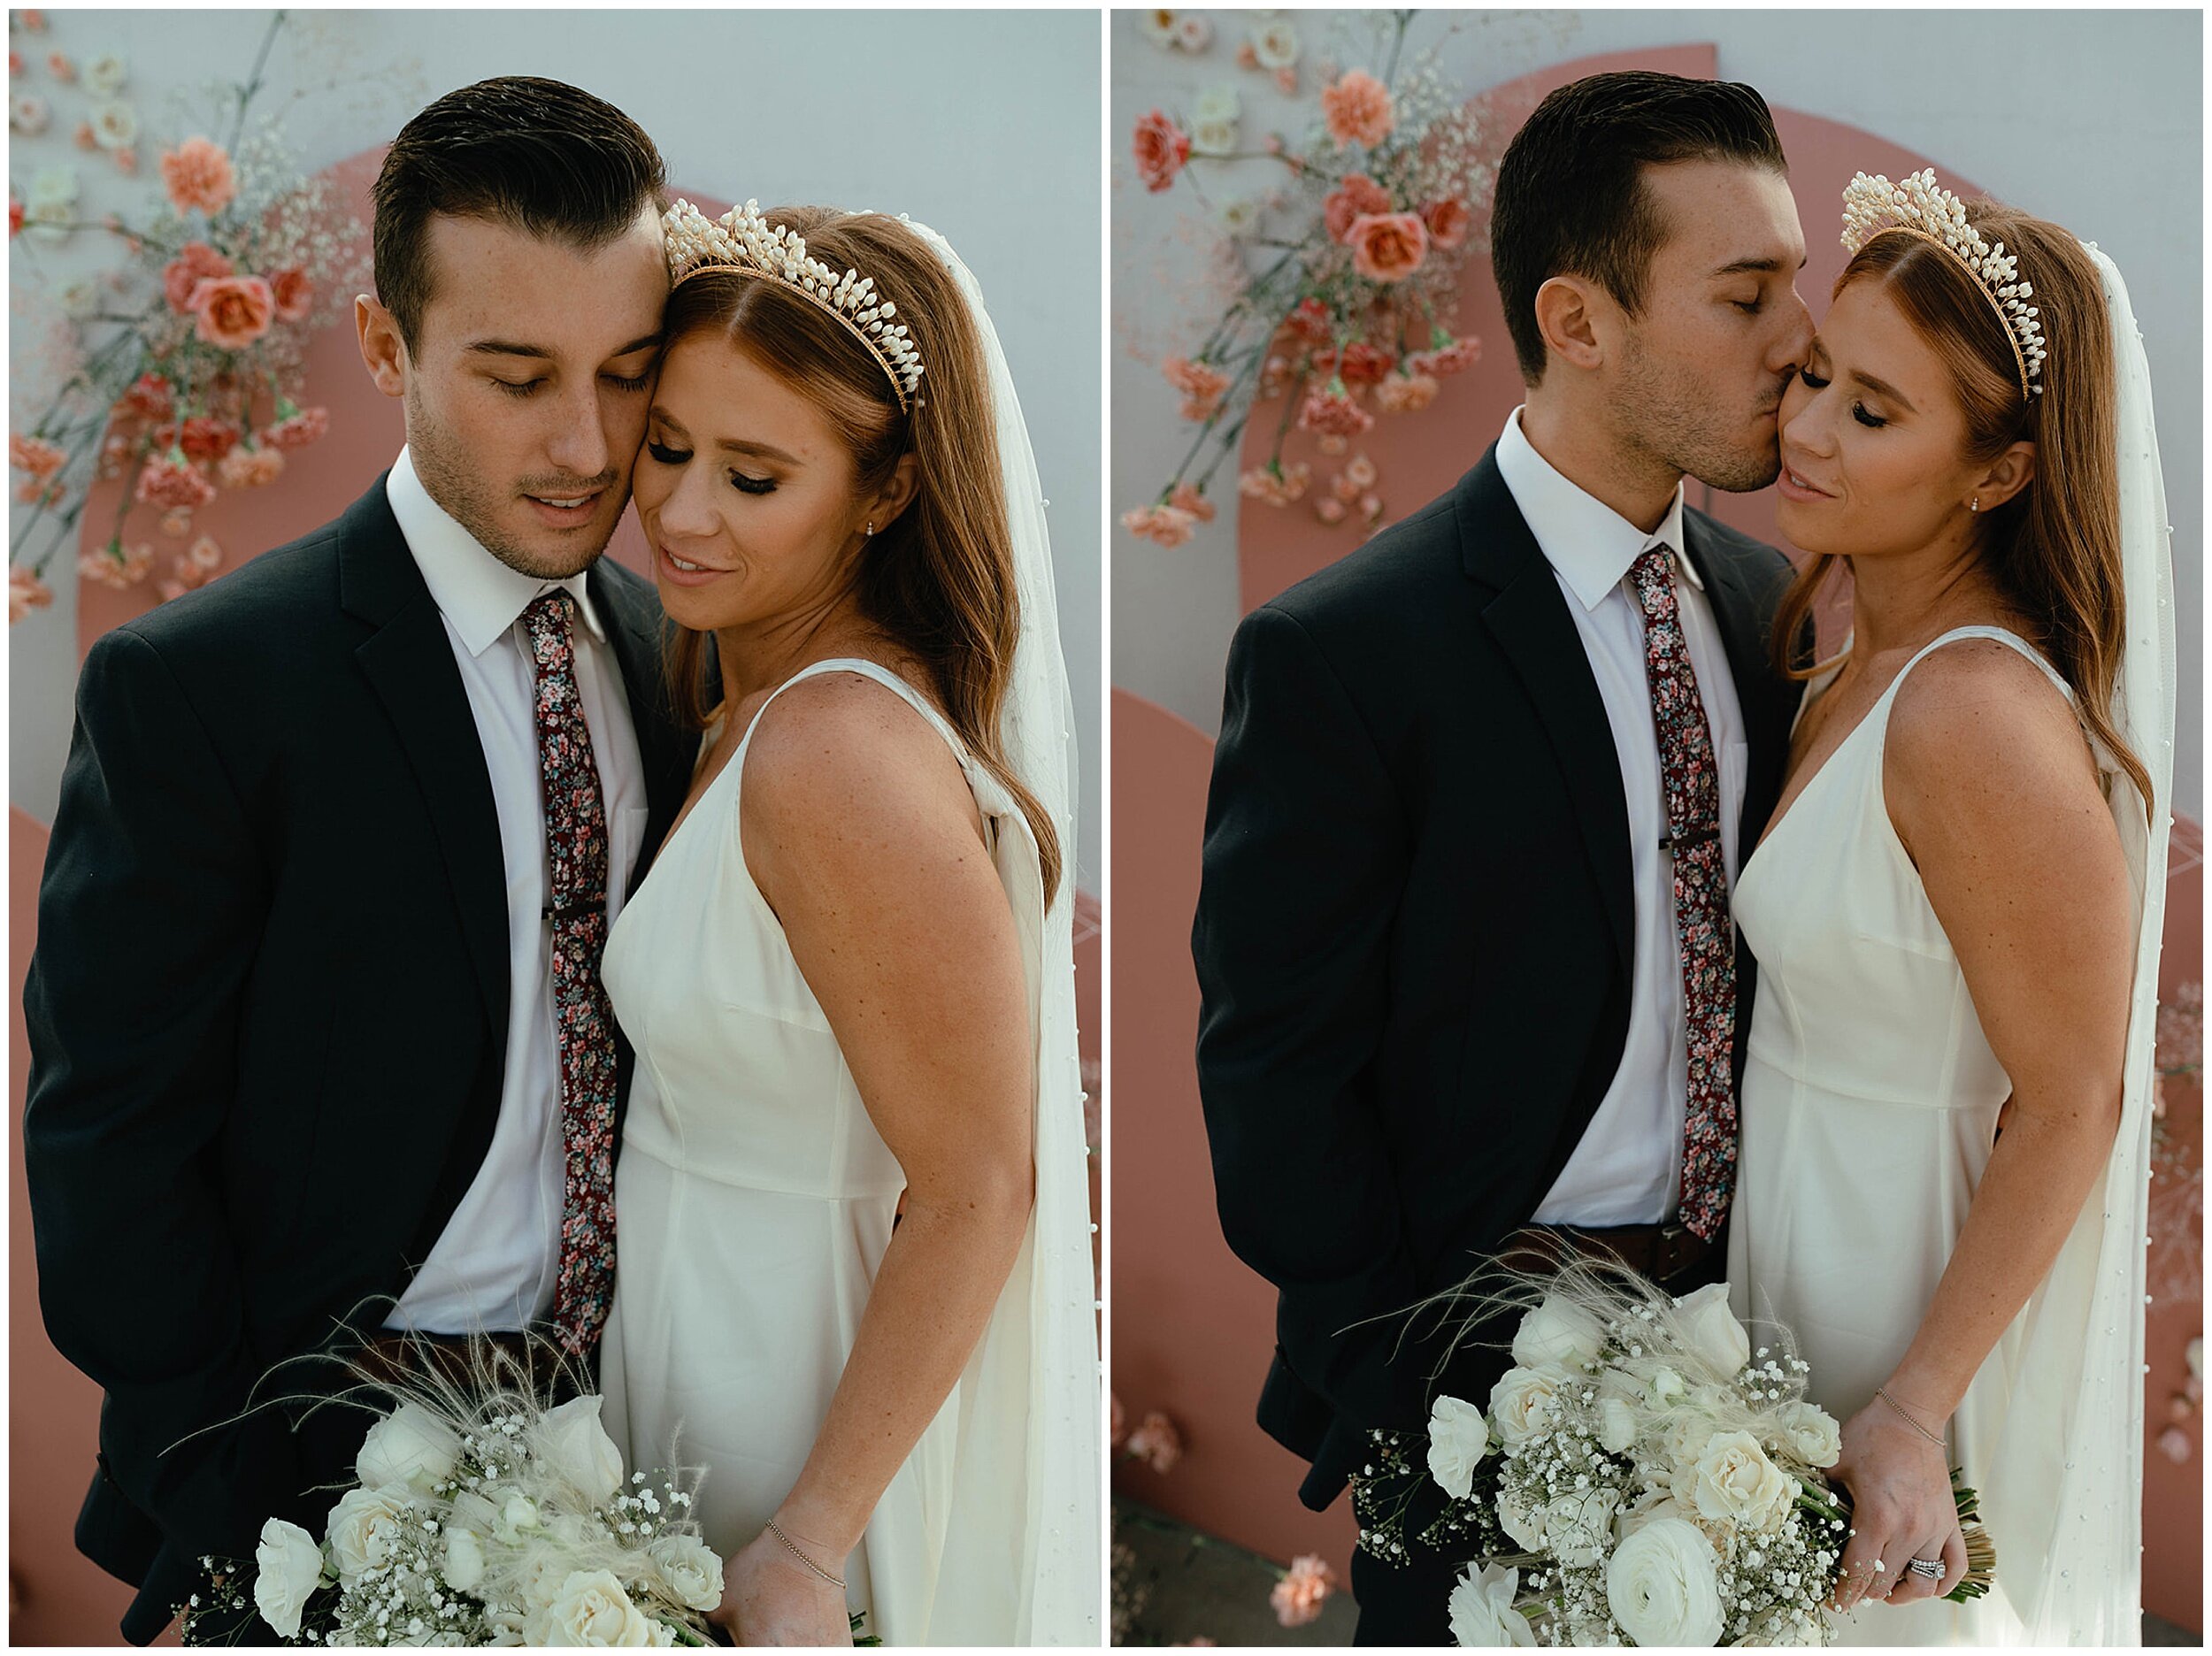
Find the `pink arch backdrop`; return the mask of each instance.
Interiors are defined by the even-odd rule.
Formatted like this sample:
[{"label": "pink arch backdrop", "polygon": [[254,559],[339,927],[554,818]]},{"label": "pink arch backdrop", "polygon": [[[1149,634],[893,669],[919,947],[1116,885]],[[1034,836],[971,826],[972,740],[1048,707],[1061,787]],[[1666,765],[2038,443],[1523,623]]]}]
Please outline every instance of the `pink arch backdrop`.
[{"label": "pink arch backdrop", "polygon": [[[132,1591],[75,1552],[70,1530],[95,1464],[99,1392],[48,1342],[39,1311],[33,1235],[22,1166],[20,1131],[28,1057],[21,993],[35,937],[37,890],[48,840],[48,825],[12,807],[9,812],[10,985],[8,1013],[13,1154],[10,1171],[10,1640],[18,1644],[113,1644]],[[332,431],[321,442],[291,454],[285,475],[273,488],[225,492],[197,515],[193,533],[209,534],[227,549],[226,570],[330,520],[372,484],[397,452],[404,437],[400,403],[379,394],[365,375],[350,326],[332,326],[308,349],[308,383],[313,400],[330,409]],[[1098,1073],[1102,969],[1099,905],[1089,893],[1079,893],[1076,917],[1078,984],[1085,1072]],[[119,590],[81,579],[77,589],[79,660],[99,636],[154,607],[151,582]],[[369,189],[384,154],[380,146],[327,169],[335,196],[365,225],[370,218]],[[104,546],[111,529],[120,484],[96,487],[83,517],[82,546]],[[609,554],[641,574],[650,564],[634,510],[622,518]],[[164,540],[151,525],[156,514],[140,508],[129,540],[174,550],[188,543]],[[728,206],[703,192],[687,191],[711,216]],[[1092,1202],[1098,1208],[1099,1172],[1094,1162]],[[159,1642],[176,1643],[173,1628]]]},{"label": "pink arch backdrop", "polygon": [[[1147,700],[1117,689],[1112,702],[1117,1146],[1112,1215],[1113,1386],[1132,1420],[1162,1408],[1184,1430],[1185,1458],[1164,1476],[1133,1460],[1117,1464],[1115,1487],[1150,1506],[1277,1560],[1319,1552],[1344,1579],[1356,1530],[1346,1502],[1313,1514],[1294,1499],[1303,1465],[1258,1430],[1253,1409],[1273,1344],[1273,1292],[1230,1254],[1216,1221],[1210,1169],[1193,1067],[1199,999],[1188,951],[1212,741],[1193,725]],[[1388,521],[1449,489],[1490,441],[1523,395],[1487,260],[1475,259],[1463,278],[1457,331],[1480,338],[1485,358],[1476,370],[1448,380],[1440,401],[1422,418],[1386,420],[1356,443],[1378,463]],[[1839,240],[1840,193],[1855,170],[1900,176],[1932,162],[1861,129],[1778,108],[1774,112],[1809,245],[1801,288],[1817,318],[1845,258]],[[2192,1458],[2178,1465],[2147,1445],[2145,1607],[2186,1628],[2200,1629],[2202,1533],[2200,1420],[2186,1420]],[[1246,612],[1343,555],[1356,541],[1303,510],[1241,502],[1237,523],[1240,605]],[[1699,45],[1580,58],[1499,87],[1474,102],[1495,134],[1515,131],[1548,92],[1586,74],[1632,67],[1716,78],[1717,49]],[[2201,831],[2185,820],[2173,836],[2162,988],[2201,978]],[[2201,1329],[2201,1304],[2195,1300],[2154,1306],[2148,1329],[2150,1439],[2170,1425],[2165,1400],[2184,1384],[2186,1342]],[[1772,494],[1695,494],[1693,502],[1740,529],[1778,545]],[[2169,1086],[2169,1114],[2198,1155],[2200,1103],[2194,1083]],[[1319,487],[1342,464],[1294,432],[1284,460],[1310,462]],[[1266,462],[1273,423],[1256,422],[1247,431],[1241,466]],[[1976,188],[1940,167],[1954,188]]]}]

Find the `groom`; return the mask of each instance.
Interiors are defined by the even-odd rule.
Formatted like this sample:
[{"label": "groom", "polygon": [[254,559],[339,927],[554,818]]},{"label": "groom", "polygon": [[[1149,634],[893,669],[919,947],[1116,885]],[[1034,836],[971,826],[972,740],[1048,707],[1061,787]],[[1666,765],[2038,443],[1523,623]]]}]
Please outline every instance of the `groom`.
[{"label": "groom", "polygon": [[[649,138],[611,104],[555,81],[505,78],[452,92],[408,123],[374,187],[374,297],[356,303],[362,354],[378,388],[403,402],[407,448],[337,521],[107,635],[88,653],[39,904],[39,943],[25,990],[32,1059],[24,1139],[45,1322],[58,1349],[104,1388],[98,1469],[75,1529],[79,1548],[140,1590],[122,1632],[146,1644],[196,1590],[201,1556],[250,1558],[264,1520],[284,1515],[320,1534],[332,1481],[346,1479],[367,1421],[356,1410],[240,1414],[273,1364],[401,1328],[448,1337],[537,1327],[589,1360],[611,1287],[613,1147],[627,1062],[597,981],[598,945],[682,799],[690,755],[661,705],[658,607],[649,584],[599,558],[624,508],[646,417],[668,284],[658,219],[664,170]],[[325,1376],[295,1368],[257,1395],[291,1394]]]},{"label": "groom", "polygon": [[1419,1539],[1441,1499],[1425,1473],[1425,1424],[1434,1392],[1486,1404],[1503,1355],[1463,1350],[1439,1374],[1438,1316],[1403,1315],[1494,1255],[1528,1268],[1563,1250],[1616,1255],[1678,1292],[1719,1276],[1734,1156],[1734,1079],[1753,988],[1726,896],[1777,795],[1797,689],[1768,667],[1768,627],[1789,571],[1783,557],[1685,505],[1684,474],[1731,492],[1763,488],[1778,474],[1778,406],[1812,332],[1793,286],[1804,245],[1770,111],[1751,88],[1635,72],[1589,77],[1548,96],[1506,150],[1497,177],[1492,257],[1527,395],[1479,463],[1446,495],[1248,617],[1235,635],[1210,802],[1194,949],[1204,1003],[1197,1056],[1222,1223],[1231,1246],[1279,1290],[1277,1353],[1258,1407],[1262,1427],[1312,1464],[1300,1497],[1321,1510],[1351,1481],[1364,1538],[1352,1562],[1360,1644],[1448,1644],[1447,1601],[1460,1560]]}]

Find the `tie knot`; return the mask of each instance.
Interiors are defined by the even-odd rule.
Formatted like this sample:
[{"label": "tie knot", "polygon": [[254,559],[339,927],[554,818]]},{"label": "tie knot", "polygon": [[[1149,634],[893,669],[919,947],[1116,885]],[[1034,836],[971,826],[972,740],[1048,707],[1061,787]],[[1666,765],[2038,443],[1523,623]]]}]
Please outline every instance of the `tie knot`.
[{"label": "tie knot", "polygon": [[1672,550],[1663,543],[1647,549],[1637,557],[1629,571],[1642,610],[1647,620],[1662,621],[1672,615],[1676,604],[1671,570]]},{"label": "tie knot", "polygon": [[573,599],[565,590],[544,593],[527,606],[523,617],[527,625],[536,662],[541,669],[557,669],[565,664],[569,657],[571,624]]}]

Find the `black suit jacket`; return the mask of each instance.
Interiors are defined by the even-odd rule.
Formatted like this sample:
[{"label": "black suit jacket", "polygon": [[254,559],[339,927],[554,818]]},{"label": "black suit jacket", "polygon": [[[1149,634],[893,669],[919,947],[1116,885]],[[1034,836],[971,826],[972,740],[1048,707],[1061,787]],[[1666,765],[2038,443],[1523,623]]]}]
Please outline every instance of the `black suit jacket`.
[{"label": "black suit jacket", "polygon": [[[1447,494],[1246,617],[1235,635],[1210,799],[1194,950],[1203,1000],[1197,1060],[1224,1232],[1233,1250],[1279,1288],[1278,1352],[1260,1402],[1260,1424],[1313,1465],[1301,1498],[1323,1508],[1356,1469],[1367,1430],[1421,1428],[1433,1385],[1485,1397],[1490,1353],[1462,1354],[1453,1384],[1436,1375],[1435,1318],[1404,1315],[1418,1301],[1455,1285],[1533,1212],[1582,1135],[1619,1064],[1628,1027],[1633,913],[1627,810],[1607,713],[1564,596],[1496,466],[1494,449]],[[1703,580],[1740,694],[1750,752],[1740,844],[1747,855],[1778,794],[1798,688],[1767,666],[1767,632],[1790,571],[1782,555],[1694,511],[1685,511],[1686,553]],[[1748,1026],[1753,966],[1739,939],[1738,1048]]]},{"label": "black suit jacket", "polygon": [[[44,1321],[58,1350],[104,1387],[100,1466],[77,1526],[80,1548],[141,1590],[123,1631],[142,1644],[191,1591],[200,1554],[247,1557],[269,1515],[319,1525],[331,1497],[305,1491],[345,1475],[367,1421],[354,1410],[324,1409],[296,1433],[282,1410],[227,1424],[279,1360],[349,1344],[338,1325],[366,1300],[401,1293],[482,1164],[499,1108],[509,986],[505,878],[490,779],[450,643],[379,480],[342,518],[103,637],[88,656],[40,898],[38,942],[24,993],[31,1052],[25,1142]],[[588,580],[621,671],[646,774],[650,810],[638,878],[681,803],[694,745],[668,717],[658,657],[663,617],[649,583],[603,559]]]}]

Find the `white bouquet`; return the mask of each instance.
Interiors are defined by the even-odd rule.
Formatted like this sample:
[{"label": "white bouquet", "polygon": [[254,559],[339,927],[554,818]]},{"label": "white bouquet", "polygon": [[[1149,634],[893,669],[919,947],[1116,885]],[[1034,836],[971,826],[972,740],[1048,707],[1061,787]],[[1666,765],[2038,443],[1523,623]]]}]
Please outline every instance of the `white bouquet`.
[{"label": "white bouquet", "polygon": [[478,1352],[467,1383],[429,1378],[396,1388],[399,1402],[371,1429],[356,1460],[357,1484],[338,1496],[319,1541],[299,1526],[273,1517],[264,1526],[251,1568],[205,1559],[209,1585],[180,1611],[186,1643],[209,1643],[209,1621],[235,1624],[250,1605],[285,1642],[343,1646],[575,1644],[665,1646],[710,1643],[704,1615],[722,1599],[722,1563],[691,1515],[695,1479],[626,1472],[621,1453],[600,1423],[601,1398],[588,1393],[548,1408],[534,1397],[521,1366],[495,1353]]},{"label": "white bouquet", "polygon": [[[1614,1645],[1825,1644],[1830,1630],[1821,1606],[1830,1598],[1847,1532],[1848,1499],[1822,1475],[1840,1455],[1840,1428],[1804,1395],[1807,1366],[1778,1331],[1776,1346],[1756,1348],[1729,1307],[1725,1284],[1674,1299],[1630,1270],[1577,1260],[1552,1278],[1519,1278],[1524,1291],[1486,1300],[1489,1310],[1527,1305],[1512,1343],[1513,1364],[1492,1388],[1487,1413],[1455,1397],[1435,1399],[1426,1449],[1429,1474],[1450,1499],[1444,1515],[1424,1537],[1431,1543],[1476,1540],[1482,1559],[1465,1571],[1450,1597],[1451,1629],[1460,1645]],[[1986,1591],[1994,1554],[1954,1475],[1969,1553],[1969,1574],[1950,1597],[1962,1600]]]}]

